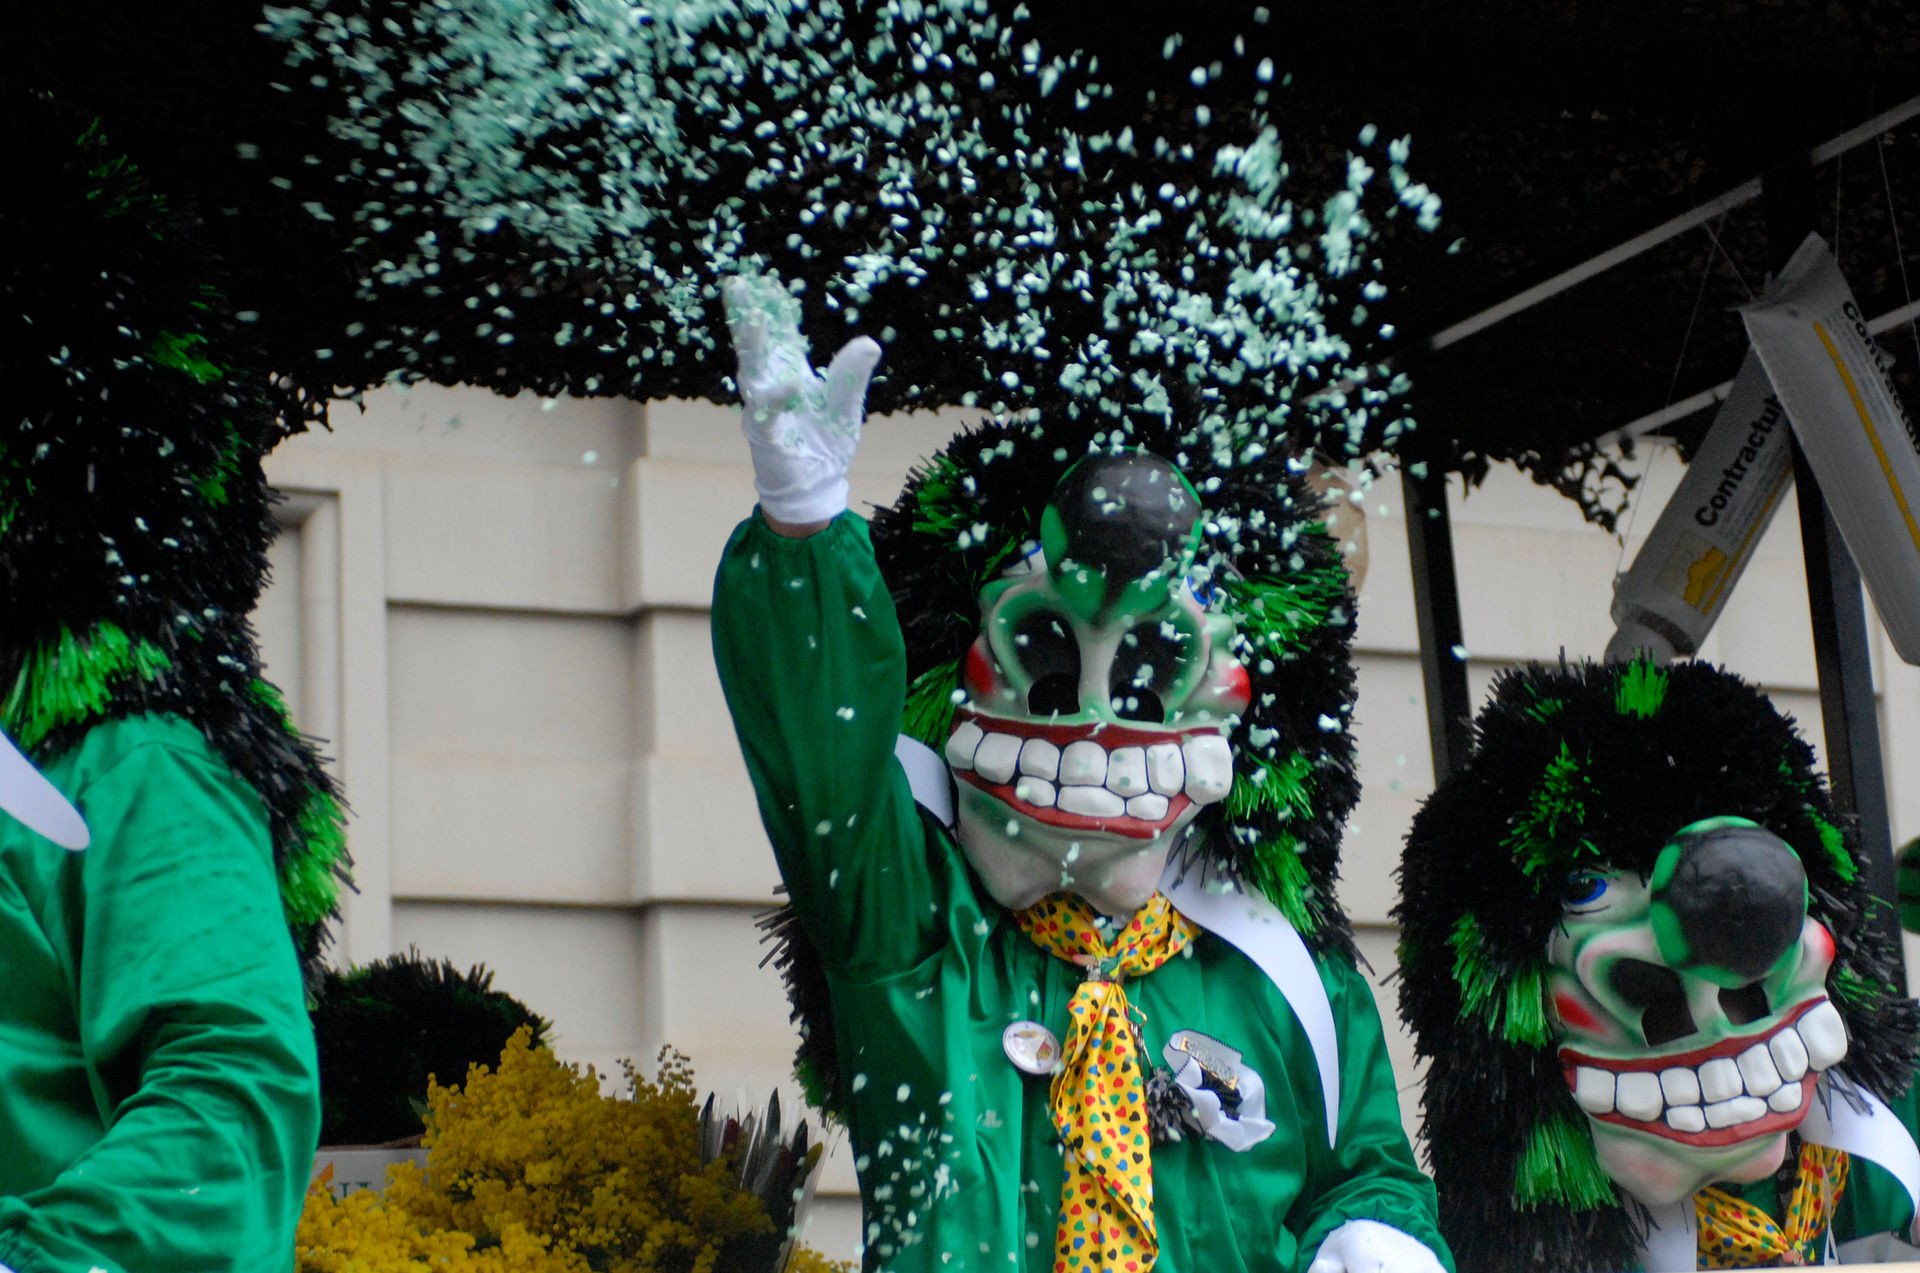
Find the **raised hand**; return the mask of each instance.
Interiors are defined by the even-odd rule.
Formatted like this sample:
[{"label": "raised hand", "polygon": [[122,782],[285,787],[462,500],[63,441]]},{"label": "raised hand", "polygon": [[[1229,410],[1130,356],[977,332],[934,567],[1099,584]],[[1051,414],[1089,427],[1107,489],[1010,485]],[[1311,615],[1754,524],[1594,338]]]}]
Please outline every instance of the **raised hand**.
[{"label": "raised hand", "polygon": [[874,340],[859,336],[842,347],[822,376],[813,369],[799,325],[799,303],[777,279],[750,273],[725,280],[722,296],[738,362],[737,382],[743,405],[743,429],[751,450],[762,513],[777,526],[816,529],[847,508],[847,471],[861,434],[867,384],[882,350]]}]

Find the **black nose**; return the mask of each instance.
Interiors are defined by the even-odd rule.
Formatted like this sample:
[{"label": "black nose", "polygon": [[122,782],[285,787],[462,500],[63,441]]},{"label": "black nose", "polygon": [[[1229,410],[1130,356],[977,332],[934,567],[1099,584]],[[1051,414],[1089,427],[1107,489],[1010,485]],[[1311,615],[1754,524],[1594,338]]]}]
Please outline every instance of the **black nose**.
[{"label": "black nose", "polygon": [[1672,967],[1684,969],[1723,987],[1746,986],[1764,977],[1798,941],[1806,913],[1806,875],[1798,856],[1782,839],[1743,818],[1713,818],[1684,827],[1662,849],[1651,878],[1651,921],[1662,958]]}]

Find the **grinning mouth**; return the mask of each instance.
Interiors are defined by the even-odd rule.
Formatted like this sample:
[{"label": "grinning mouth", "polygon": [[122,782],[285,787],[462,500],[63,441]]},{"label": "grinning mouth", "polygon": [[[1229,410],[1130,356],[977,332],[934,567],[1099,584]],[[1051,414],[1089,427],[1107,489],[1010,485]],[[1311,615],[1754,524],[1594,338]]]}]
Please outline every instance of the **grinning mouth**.
[{"label": "grinning mouth", "polygon": [[1844,1022],[1830,1001],[1823,994],[1799,1006],[1770,1031],[1725,1040],[1710,1046],[1662,1056],[1622,1060],[1595,1058],[1564,1047],[1559,1054],[1564,1074],[1579,1106],[1594,1119],[1700,1147],[1719,1147],[1793,1128],[1804,1118],[1806,1102],[1819,1075],[1845,1057],[1848,1045]]},{"label": "grinning mouth", "polygon": [[957,779],[982,789],[1038,823],[1061,828],[1150,840],[1162,833],[1193,805],[1212,805],[1225,797],[1233,780],[1231,748],[1216,726],[1180,730],[1152,729],[1098,722],[1068,725],[1008,720],[963,709],[944,752]]}]

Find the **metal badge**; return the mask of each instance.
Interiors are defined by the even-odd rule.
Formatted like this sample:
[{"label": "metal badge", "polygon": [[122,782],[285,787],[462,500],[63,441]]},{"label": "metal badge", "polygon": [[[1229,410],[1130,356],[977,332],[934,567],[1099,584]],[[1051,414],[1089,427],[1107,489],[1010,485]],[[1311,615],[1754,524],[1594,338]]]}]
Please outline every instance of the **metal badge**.
[{"label": "metal badge", "polygon": [[1025,1073],[1036,1076],[1051,1075],[1061,1056],[1061,1048],[1058,1038],[1043,1024],[1028,1019],[1011,1023],[1003,1032],[1003,1048],[1008,1058],[1015,1067]]},{"label": "metal badge", "polygon": [[1203,1085],[1216,1092],[1229,1109],[1238,1104],[1241,1052],[1197,1031],[1181,1030],[1172,1035],[1163,1049],[1163,1056],[1169,1066],[1178,1071],[1189,1058],[1198,1064],[1203,1076]]}]

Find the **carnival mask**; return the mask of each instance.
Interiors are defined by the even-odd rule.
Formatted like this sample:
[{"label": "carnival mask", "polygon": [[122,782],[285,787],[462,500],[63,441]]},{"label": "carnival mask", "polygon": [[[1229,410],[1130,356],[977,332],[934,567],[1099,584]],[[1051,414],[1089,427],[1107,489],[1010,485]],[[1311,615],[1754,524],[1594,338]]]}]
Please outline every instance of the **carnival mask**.
[{"label": "carnival mask", "polygon": [[1807,914],[1807,875],[1791,846],[1747,819],[1723,817],[1693,823],[1672,835],[1646,878],[1632,872],[1578,873],[1569,879],[1562,922],[1549,941],[1549,987],[1560,1061],[1576,1101],[1588,1117],[1601,1166],[1620,1187],[1650,1206],[1672,1203],[1715,1181],[1757,1181],[1780,1167],[1788,1134],[1804,1117],[1819,1075],[1847,1053],[1847,1031],[1824,986],[1836,949],[1828,930]]},{"label": "carnival mask", "polygon": [[1246,671],[1231,653],[1232,621],[1205,608],[1190,575],[1200,534],[1201,505],[1191,486],[1172,465],[1149,454],[1090,455],[1065,473],[1043,512],[1040,541],[1014,567],[981,591],[982,627],[965,661],[966,702],[957,712],[945,752],[958,784],[959,842],[997,901],[1017,910],[1056,890],[1073,890],[1107,915],[1128,915],[1152,897],[1167,857],[1202,808],[1225,798],[1233,782],[1233,754],[1226,734],[1250,698]]}]

